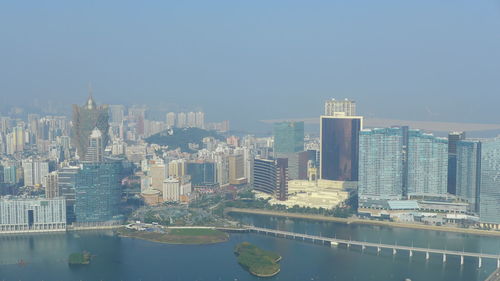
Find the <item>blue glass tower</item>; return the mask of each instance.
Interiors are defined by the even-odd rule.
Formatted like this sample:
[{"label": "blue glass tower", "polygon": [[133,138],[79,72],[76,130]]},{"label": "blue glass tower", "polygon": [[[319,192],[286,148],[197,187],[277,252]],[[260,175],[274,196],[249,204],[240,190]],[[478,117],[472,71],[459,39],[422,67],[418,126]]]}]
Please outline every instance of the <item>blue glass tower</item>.
[{"label": "blue glass tower", "polygon": [[273,130],[274,138],[274,150],[275,154],[283,154],[300,152],[304,150],[304,122],[282,122],[274,124],[274,132]]},{"label": "blue glass tower", "polygon": [[113,162],[91,163],[85,163],[76,176],[75,193],[75,214],[77,223],[90,223],[107,222],[120,219],[119,213],[119,209],[121,198],[121,172],[122,164],[118,160]]},{"label": "blue glass tower", "polygon": [[455,187],[456,195],[470,203],[470,211],[477,213],[479,212],[479,204],[481,164],[481,142],[477,141],[458,141],[456,144],[456,176]]},{"label": "blue glass tower", "polygon": [[480,202],[480,219],[481,223],[496,224],[496,225],[500,224],[500,139],[498,136],[496,139],[482,143],[481,170],[481,179]]}]

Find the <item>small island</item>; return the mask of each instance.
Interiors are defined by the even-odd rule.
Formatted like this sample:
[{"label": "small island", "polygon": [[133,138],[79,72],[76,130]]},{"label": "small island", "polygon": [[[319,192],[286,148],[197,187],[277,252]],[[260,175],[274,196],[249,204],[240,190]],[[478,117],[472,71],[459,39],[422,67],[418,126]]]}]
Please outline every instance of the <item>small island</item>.
[{"label": "small island", "polygon": [[69,265],[85,265],[90,264],[91,256],[92,255],[88,252],[84,251],[83,252],[79,252],[70,254],[68,261]]},{"label": "small island", "polygon": [[228,234],[215,229],[205,228],[159,228],[138,230],[127,228],[122,228],[117,231],[118,236],[134,238],[155,242],[171,244],[210,244],[224,242],[228,240]]},{"label": "small island", "polygon": [[272,277],[280,272],[280,264],[278,263],[281,259],[281,256],[273,252],[263,250],[252,244],[248,242],[244,242],[239,244],[235,247],[235,253],[237,256],[238,263],[244,268],[252,274],[259,277]]}]

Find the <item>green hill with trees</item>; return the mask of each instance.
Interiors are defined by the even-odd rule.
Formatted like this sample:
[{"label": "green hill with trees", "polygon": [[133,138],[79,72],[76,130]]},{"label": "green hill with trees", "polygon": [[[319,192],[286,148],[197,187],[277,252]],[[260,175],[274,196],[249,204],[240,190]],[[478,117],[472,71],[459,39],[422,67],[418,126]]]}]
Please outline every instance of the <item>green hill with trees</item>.
[{"label": "green hill with trees", "polygon": [[209,131],[197,128],[173,128],[156,134],[149,137],[145,139],[146,142],[152,144],[157,144],[163,146],[168,146],[172,150],[179,148],[184,152],[193,152],[193,149],[189,148],[189,143],[198,145],[200,149],[203,147],[203,138],[208,137],[213,137],[219,140],[224,140],[224,137],[220,135],[214,131]]},{"label": "green hill with trees", "polygon": [[235,253],[237,256],[238,263],[244,268],[252,274],[261,277],[270,277],[275,275],[279,273],[280,269],[279,261],[281,260],[281,256],[276,253],[260,249],[256,246],[248,242],[244,242],[239,244],[235,248]]}]

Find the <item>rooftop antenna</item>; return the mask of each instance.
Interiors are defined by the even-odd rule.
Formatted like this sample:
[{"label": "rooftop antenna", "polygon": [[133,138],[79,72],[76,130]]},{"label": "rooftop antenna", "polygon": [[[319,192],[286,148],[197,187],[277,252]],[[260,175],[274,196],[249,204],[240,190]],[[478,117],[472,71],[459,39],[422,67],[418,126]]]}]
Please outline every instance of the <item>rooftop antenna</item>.
[{"label": "rooftop antenna", "polygon": [[93,98],[93,92],[91,83],[89,80],[88,86],[88,90],[89,98]]}]

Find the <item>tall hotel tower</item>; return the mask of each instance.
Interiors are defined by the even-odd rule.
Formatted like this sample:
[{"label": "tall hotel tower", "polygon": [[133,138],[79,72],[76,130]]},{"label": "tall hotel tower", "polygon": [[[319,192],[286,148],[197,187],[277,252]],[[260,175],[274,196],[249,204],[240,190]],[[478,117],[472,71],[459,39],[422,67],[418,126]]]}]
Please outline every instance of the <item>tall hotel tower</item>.
[{"label": "tall hotel tower", "polygon": [[321,142],[320,151],[320,179],[340,181],[358,181],[359,132],[362,128],[363,122],[363,117],[359,116],[347,116],[340,114],[333,116],[321,116],[320,127],[320,138]]},{"label": "tall hotel tower", "polygon": [[321,142],[320,151],[320,179],[340,181],[358,181],[359,142],[359,133],[363,125],[363,117],[359,116],[355,116],[355,101],[346,100],[340,101],[333,99],[325,102],[325,115],[321,116],[320,125],[320,138]]},{"label": "tall hotel tower", "polygon": [[109,123],[108,121],[109,117],[107,105],[97,106],[90,94],[89,97],[85,105],[81,106],[73,105],[73,125],[72,140],[73,146],[77,149],[77,153],[80,159],[85,159],[86,157],[89,145],[89,138],[96,127],[100,131],[102,138],[102,146],[105,148],[109,140]]}]

